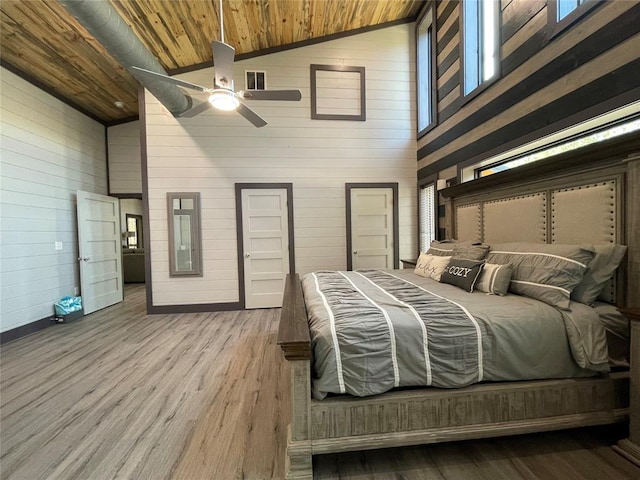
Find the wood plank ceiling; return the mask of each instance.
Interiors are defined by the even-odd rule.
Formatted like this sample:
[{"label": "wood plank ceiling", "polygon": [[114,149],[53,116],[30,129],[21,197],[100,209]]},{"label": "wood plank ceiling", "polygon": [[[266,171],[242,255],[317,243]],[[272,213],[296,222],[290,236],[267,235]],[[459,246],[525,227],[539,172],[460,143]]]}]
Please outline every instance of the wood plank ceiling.
[{"label": "wood plank ceiling", "polygon": [[[1,0],[0,5],[0,60],[2,64],[105,124],[115,123],[137,116],[137,80],[108,53],[106,49],[55,0]],[[248,54],[391,22],[414,19],[425,0],[223,0],[225,41],[236,48],[236,54]],[[110,0],[113,6],[142,42],[158,59],[169,73],[210,64],[212,60],[210,40],[220,39],[218,0]],[[124,102],[124,108],[116,108],[115,101]]]}]

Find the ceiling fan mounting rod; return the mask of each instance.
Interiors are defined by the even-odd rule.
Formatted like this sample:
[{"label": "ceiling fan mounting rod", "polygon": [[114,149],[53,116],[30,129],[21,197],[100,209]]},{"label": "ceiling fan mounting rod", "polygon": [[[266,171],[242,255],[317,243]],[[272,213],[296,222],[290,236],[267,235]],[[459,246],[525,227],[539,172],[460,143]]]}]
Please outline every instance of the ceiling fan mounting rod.
[{"label": "ceiling fan mounting rod", "polygon": [[223,15],[222,0],[219,0],[219,14],[220,18],[221,36],[221,40],[223,44],[225,42],[224,35],[224,24]]}]

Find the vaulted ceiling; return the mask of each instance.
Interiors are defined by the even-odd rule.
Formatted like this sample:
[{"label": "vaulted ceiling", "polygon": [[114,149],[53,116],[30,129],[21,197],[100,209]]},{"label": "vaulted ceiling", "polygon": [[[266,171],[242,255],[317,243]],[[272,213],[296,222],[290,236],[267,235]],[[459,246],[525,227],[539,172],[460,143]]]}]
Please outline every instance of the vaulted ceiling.
[{"label": "vaulted ceiling", "polygon": [[[138,81],[56,0],[1,0],[0,5],[0,58],[2,65],[26,78],[105,124],[115,123],[138,115],[137,95]],[[237,55],[256,54],[320,38],[398,21],[414,19],[425,0],[223,0],[223,14],[225,41],[235,47]],[[147,48],[169,73],[212,64],[211,40],[220,40],[219,0],[110,0],[111,4]],[[124,108],[114,106],[115,101],[123,102]]]}]

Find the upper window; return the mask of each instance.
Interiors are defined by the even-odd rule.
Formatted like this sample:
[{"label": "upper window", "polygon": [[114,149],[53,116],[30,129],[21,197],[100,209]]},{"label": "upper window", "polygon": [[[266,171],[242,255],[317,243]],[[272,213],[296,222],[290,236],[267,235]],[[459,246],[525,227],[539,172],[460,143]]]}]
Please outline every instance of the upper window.
[{"label": "upper window", "polygon": [[429,8],[417,25],[416,36],[417,45],[416,52],[417,57],[416,61],[417,69],[417,120],[418,122],[417,129],[420,134],[435,121],[435,105],[433,96],[434,84],[434,76],[435,38],[433,26],[433,8]]},{"label": "upper window", "polygon": [[549,0],[547,8],[548,14],[548,21],[550,29],[550,36],[552,37],[558,34],[571,25],[594,8],[603,2],[600,0]]},{"label": "upper window", "polygon": [[597,142],[604,141],[620,136],[640,131],[640,101],[634,102],[542,137],[481,161],[468,164],[459,169],[460,181],[465,182],[513,168],[587,146]]},{"label": "upper window", "polygon": [[499,8],[500,2],[493,0],[464,0],[462,4],[463,10],[462,14],[463,30],[463,48],[464,74],[463,81],[464,95],[468,95],[484,83],[492,79],[498,73],[499,47]]},{"label": "upper window", "polygon": [[560,21],[573,11],[578,8],[578,6],[585,3],[585,0],[557,0],[556,3],[557,7],[556,16],[556,21]]}]

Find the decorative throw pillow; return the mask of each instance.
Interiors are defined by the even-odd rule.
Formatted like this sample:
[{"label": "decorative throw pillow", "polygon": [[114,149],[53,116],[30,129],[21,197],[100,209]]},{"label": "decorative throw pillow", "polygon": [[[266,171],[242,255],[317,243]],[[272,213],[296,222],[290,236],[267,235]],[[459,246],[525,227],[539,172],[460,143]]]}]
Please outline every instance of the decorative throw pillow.
[{"label": "decorative throw pillow", "polygon": [[441,283],[447,283],[458,287],[470,293],[472,292],[484,265],[484,261],[478,261],[452,258],[442,274],[440,280]]},{"label": "decorative throw pillow", "polygon": [[560,308],[568,309],[570,295],[572,291],[581,280],[587,268],[595,253],[592,245],[539,244],[535,243],[508,243],[493,246],[487,257],[487,262],[502,264],[510,263],[513,267],[513,272],[509,290],[517,294],[528,296]]},{"label": "decorative throw pillow", "polygon": [[450,256],[436,256],[424,253],[421,253],[413,273],[426,278],[430,278],[439,281],[442,273],[448,264],[451,258]]},{"label": "decorative throw pillow", "polygon": [[588,268],[580,282],[571,293],[571,299],[578,302],[590,305],[593,304],[611,279],[623,258],[627,250],[626,246],[615,244],[600,244],[594,246],[595,252],[595,256],[589,264]]},{"label": "decorative throw pillow", "polygon": [[512,274],[512,266],[509,264],[502,264],[504,265],[485,263],[475,287],[479,291],[502,296],[507,294]]}]

